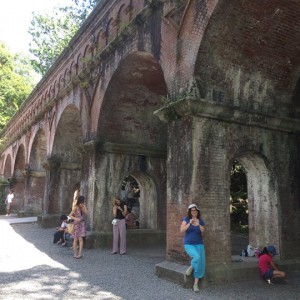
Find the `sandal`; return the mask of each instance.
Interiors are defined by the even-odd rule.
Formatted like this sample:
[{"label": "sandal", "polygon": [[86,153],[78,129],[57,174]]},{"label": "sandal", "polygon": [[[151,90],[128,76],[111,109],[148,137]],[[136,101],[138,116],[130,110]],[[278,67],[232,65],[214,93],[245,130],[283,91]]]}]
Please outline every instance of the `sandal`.
[{"label": "sandal", "polygon": [[193,267],[191,266],[189,266],[185,273],[187,276],[191,276],[191,275],[193,272]]},{"label": "sandal", "polygon": [[193,287],[193,291],[197,293],[200,292],[198,285],[199,284],[194,284]]}]

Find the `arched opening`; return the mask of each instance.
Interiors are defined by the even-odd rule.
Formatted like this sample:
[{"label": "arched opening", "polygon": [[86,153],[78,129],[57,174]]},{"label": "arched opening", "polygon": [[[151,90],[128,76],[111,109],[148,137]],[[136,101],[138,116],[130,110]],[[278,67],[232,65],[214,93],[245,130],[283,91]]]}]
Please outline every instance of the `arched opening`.
[{"label": "arched opening", "polygon": [[128,214],[126,217],[126,228],[129,229],[139,229],[140,225],[140,219],[139,221],[140,211],[140,204],[139,200],[140,194],[140,188],[138,183],[133,176],[128,176],[123,180],[121,190],[121,199],[123,199],[126,204],[128,208]]},{"label": "arched opening", "polygon": [[156,186],[152,178],[148,175],[144,173],[140,172],[136,172],[125,178],[122,183],[121,194],[127,205],[131,210],[134,214],[138,216],[139,228],[144,229],[157,229],[157,195]]},{"label": "arched opening", "polygon": [[[243,198],[247,198],[245,193],[247,190],[248,206],[248,225],[246,225],[239,227],[246,230],[239,236],[243,238],[240,240],[241,244],[240,254],[247,246],[249,244],[254,248],[262,248],[269,244],[273,244],[280,248],[278,214],[277,184],[271,169],[263,157],[257,154],[252,154],[248,153],[237,157],[233,166],[244,169],[240,171],[240,182],[243,188]],[[247,223],[247,217],[246,206],[242,209],[246,210],[240,214],[240,224]],[[243,174],[243,170],[246,177],[247,185],[247,189],[245,189],[245,178]]]},{"label": "arched opening", "polygon": [[25,149],[22,143],[19,148],[16,157],[13,175],[10,182],[11,187],[14,191],[14,196],[13,211],[16,212],[24,209],[24,192],[25,184],[24,186],[25,178]]},{"label": "arched opening", "polygon": [[3,176],[0,181],[0,196],[2,200],[0,203],[0,214],[5,214],[6,212],[5,205],[6,207],[5,202],[6,196],[9,190],[10,185],[11,173],[11,156],[8,154],[6,157],[3,174]]},{"label": "arched opening", "polygon": [[166,151],[167,129],[166,124],[162,123],[157,117],[153,115],[154,111],[160,108],[162,104],[161,97],[167,95],[166,83],[160,66],[151,54],[143,52],[137,52],[128,56],[119,66],[111,80],[106,92],[104,102],[102,106],[99,121],[98,132],[98,136],[101,142],[123,144],[129,144],[136,148],[134,152],[140,152],[142,156],[146,150],[143,148]]},{"label": "arched opening", "polygon": [[7,179],[12,177],[11,164],[11,156],[9,155],[7,155],[5,163],[4,172],[4,179]]},{"label": "arched opening", "polygon": [[26,169],[26,178],[25,191],[26,189],[25,198],[25,210],[34,212],[39,213],[45,211],[44,202],[44,196],[46,177],[46,173],[43,165],[46,161],[47,154],[46,145],[46,139],[44,131],[40,129],[37,133],[34,139],[32,146],[28,165]]},{"label": "arched opening", "polygon": [[[130,180],[141,190],[138,198],[139,208],[140,229],[144,229],[154,235],[159,230],[161,235],[165,234],[166,222],[164,216],[166,209],[166,173],[167,139],[167,126],[152,113],[162,106],[161,97],[167,95],[167,89],[162,69],[154,56],[149,53],[138,51],[127,56],[120,62],[107,87],[99,115],[99,120],[97,132],[98,148],[96,155],[95,185],[94,224],[95,230],[110,232],[112,211],[111,200],[112,196],[118,193],[123,199],[124,191],[124,179],[126,184],[130,175]],[[102,214],[105,210],[108,214]]]},{"label": "arched opening", "polygon": [[238,255],[246,248],[249,243],[248,216],[248,202],[247,183],[247,179],[245,171],[242,165],[237,161],[235,161],[232,166],[230,177],[231,178],[230,189],[230,221],[232,248],[232,255]]},{"label": "arched opening", "polygon": [[83,149],[83,139],[82,124],[80,114],[76,106],[70,105],[63,112],[58,123],[54,140],[51,158],[49,158],[50,174],[50,185],[48,209],[49,213],[70,213],[74,191],[74,187],[76,183],[80,182],[81,178]]}]

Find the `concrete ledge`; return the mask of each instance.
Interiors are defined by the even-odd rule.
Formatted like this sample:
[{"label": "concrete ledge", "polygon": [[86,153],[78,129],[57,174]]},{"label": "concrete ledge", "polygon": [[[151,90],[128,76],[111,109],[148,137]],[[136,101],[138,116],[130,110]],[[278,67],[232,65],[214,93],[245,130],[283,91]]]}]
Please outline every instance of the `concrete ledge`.
[{"label": "concrete ledge", "polygon": [[21,218],[26,217],[30,217],[37,216],[41,214],[41,212],[29,211],[19,211],[17,214],[18,217]]},{"label": "concrete ledge", "polygon": [[186,277],[185,272],[188,267],[189,266],[182,265],[172,262],[164,261],[164,262],[157,264],[155,270],[155,274],[159,277],[163,278],[176,283],[183,286],[185,288],[187,288],[192,287],[193,283],[193,277],[191,276],[187,276]]},{"label": "concrete ledge", "polygon": [[[165,245],[166,241],[166,233],[165,231],[146,229],[128,229],[126,233],[126,238],[127,246],[145,246],[149,245],[153,246],[153,244],[161,244]],[[92,249],[90,248],[110,247],[112,244],[112,240],[113,236],[112,232],[107,233],[91,232],[87,232],[87,235],[85,243],[85,248]]]},{"label": "concrete ledge", "polygon": [[[257,260],[256,262],[243,262],[221,263],[207,264],[205,277],[200,284],[204,287],[224,283],[239,282],[253,280],[259,280],[260,278]],[[193,276],[186,276],[185,272],[188,266],[179,264],[172,262],[164,261],[164,262],[157,264],[155,271],[156,275],[167,280],[174,282],[186,288],[192,287],[193,283]],[[279,267],[288,274],[294,272],[299,271],[300,265],[300,259],[294,259],[292,260],[286,260],[276,261]]]},{"label": "concrete ledge", "polygon": [[37,216],[37,221],[39,225],[43,228],[50,228],[57,227],[61,224],[60,217],[62,215],[57,215],[48,214],[44,215],[41,215]]}]

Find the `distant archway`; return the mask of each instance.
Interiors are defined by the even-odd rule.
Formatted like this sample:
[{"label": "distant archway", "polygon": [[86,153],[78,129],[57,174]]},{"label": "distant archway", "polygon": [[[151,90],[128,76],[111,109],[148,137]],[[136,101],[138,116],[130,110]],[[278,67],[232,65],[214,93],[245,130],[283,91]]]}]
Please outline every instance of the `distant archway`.
[{"label": "distant archway", "polygon": [[235,161],[232,166],[230,177],[231,178],[230,191],[230,208],[231,238],[232,248],[231,254],[236,255],[241,254],[242,250],[246,249],[247,245],[249,244],[248,215],[248,202],[247,183],[247,179],[245,171],[242,165],[237,161]]},{"label": "distant archway", "polygon": [[41,128],[37,133],[35,137],[32,145],[31,150],[29,161],[26,172],[26,184],[25,188],[26,192],[24,196],[25,196],[25,210],[28,210],[36,212],[41,212],[45,211],[44,202],[44,193],[45,189],[46,173],[43,167],[47,156],[46,142],[46,138],[45,133]]},{"label": "distant archway", "polygon": [[258,247],[262,248],[266,245],[271,244],[277,245],[279,250],[280,241],[279,236],[278,207],[279,205],[277,197],[277,184],[272,171],[266,160],[260,155],[251,153],[247,153],[235,158],[244,168],[247,180],[248,206],[248,216],[249,243],[254,247]]},{"label": "distant archway", "polygon": [[49,208],[49,213],[69,213],[71,209],[73,196],[74,192],[73,188],[76,183],[80,182],[81,178],[83,151],[83,135],[81,118],[78,109],[75,105],[69,105],[62,114],[58,123],[55,135],[51,157],[49,160],[49,165],[51,166],[50,173],[50,183]]},{"label": "distant archway", "polygon": [[[143,229],[157,229],[157,201],[158,197],[155,183],[151,177],[145,173],[141,172],[136,172],[125,178],[126,183],[131,183],[132,190],[129,192],[131,197],[127,197],[126,194],[124,195],[124,190],[121,189],[121,193],[125,196],[123,198],[132,209],[138,212],[139,227]],[[127,200],[134,197],[135,201],[131,203]],[[139,191],[134,192],[134,188],[137,188],[138,187]],[[137,182],[137,186],[133,183]]]},{"label": "distant archway", "polygon": [[9,155],[7,155],[5,163],[4,172],[4,178],[7,179],[12,177],[11,162],[11,156]]},{"label": "distant archway", "polygon": [[14,207],[13,207],[15,211],[19,211],[24,209],[24,196],[25,184],[24,186],[25,180],[25,149],[23,144],[22,143],[19,147],[16,157],[13,175],[11,183],[11,187],[13,188],[14,192]]}]

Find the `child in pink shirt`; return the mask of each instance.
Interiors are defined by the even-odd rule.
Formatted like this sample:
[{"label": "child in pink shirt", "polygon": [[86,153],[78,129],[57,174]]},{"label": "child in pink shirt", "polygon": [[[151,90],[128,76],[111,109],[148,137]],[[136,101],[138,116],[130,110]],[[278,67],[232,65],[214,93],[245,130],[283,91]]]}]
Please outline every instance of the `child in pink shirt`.
[{"label": "child in pink shirt", "polygon": [[258,264],[259,264],[260,273],[263,279],[267,280],[269,284],[270,282],[271,284],[271,279],[278,278],[284,278],[285,276],[285,272],[279,270],[275,263],[273,262],[273,258],[276,254],[276,249],[274,246],[270,245],[270,246],[264,248],[262,253],[260,255]]}]

